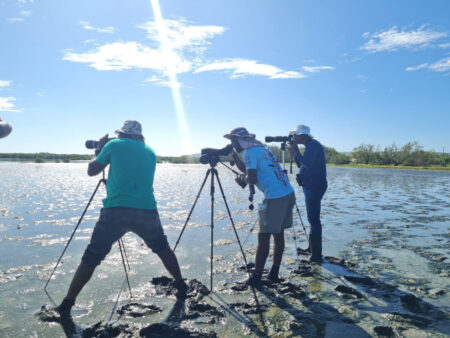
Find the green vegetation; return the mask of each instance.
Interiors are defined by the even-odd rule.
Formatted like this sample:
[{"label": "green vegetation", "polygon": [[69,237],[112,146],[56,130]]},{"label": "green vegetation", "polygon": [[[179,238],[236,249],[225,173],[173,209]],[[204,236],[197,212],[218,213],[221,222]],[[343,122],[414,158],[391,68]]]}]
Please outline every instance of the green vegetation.
[{"label": "green vegetation", "polygon": [[[385,168],[414,169],[450,169],[450,154],[443,153],[439,153],[432,151],[425,151],[421,145],[417,142],[410,142],[400,147],[394,144],[383,149],[371,145],[363,144],[353,149],[350,155],[336,151],[335,148],[325,147],[326,160],[327,164],[338,165],[359,166]],[[277,157],[280,162],[282,159],[282,153],[279,146],[268,146]],[[287,163],[291,160],[289,151],[285,152],[285,160]]]},{"label": "green vegetation", "polygon": [[363,144],[353,149],[351,156],[356,164],[363,164],[391,166],[426,167],[433,166],[439,166],[446,167],[450,165],[450,154],[438,153],[431,151],[424,151],[422,146],[419,145],[418,142],[409,142],[402,147],[398,147],[394,144],[383,149],[369,145]]},{"label": "green vegetation", "polygon": [[[40,163],[47,161],[62,161],[66,163],[72,160],[90,160],[92,157],[92,155],[67,154],[55,154],[49,153],[43,152],[45,153],[0,153],[0,159],[23,160],[33,161]],[[38,159],[42,160],[42,162],[35,161]]]},{"label": "green vegetation", "polygon": [[177,157],[163,156],[159,156],[157,157],[158,163],[172,163],[177,164],[196,163],[200,163],[199,161],[199,157],[197,157],[184,155],[182,156]]},{"label": "green vegetation", "polygon": [[[339,165],[407,169],[450,169],[450,154],[426,151],[416,142],[410,142],[402,146],[397,146],[393,144],[382,149],[372,145],[362,144],[354,149],[350,154],[341,153],[330,147],[325,147],[326,161],[328,165]],[[0,153],[0,159],[23,160],[41,163],[48,161],[55,162],[62,162],[67,163],[74,160],[90,160],[93,155],[65,154],[39,153]],[[190,163],[195,164],[199,163],[199,156],[194,156],[184,155],[179,157],[167,156],[158,156],[158,163],[168,163],[181,164]],[[273,152],[280,162],[282,161],[282,152],[280,146],[276,145],[268,145],[269,149]],[[286,149],[285,156],[285,162],[289,163],[291,160],[290,152]],[[221,157],[223,162],[228,162],[232,159],[231,156]],[[301,148],[301,152],[305,151]]]}]

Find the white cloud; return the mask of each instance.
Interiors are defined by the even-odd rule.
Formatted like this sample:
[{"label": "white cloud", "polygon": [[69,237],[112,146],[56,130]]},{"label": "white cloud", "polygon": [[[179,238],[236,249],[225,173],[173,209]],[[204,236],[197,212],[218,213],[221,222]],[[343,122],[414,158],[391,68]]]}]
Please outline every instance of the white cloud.
[{"label": "white cloud", "polygon": [[450,57],[446,57],[430,65],[429,66],[428,68],[433,71],[438,72],[443,72],[450,71]]},{"label": "white cloud", "polygon": [[161,78],[156,76],[151,76],[153,77],[148,78],[144,81],[149,82],[159,86],[164,86],[174,88],[178,88],[182,87],[182,83],[178,81],[174,83],[175,82],[170,82],[169,80]]},{"label": "white cloud", "polygon": [[118,71],[135,68],[140,69],[150,69],[164,73],[169,62],[177,73],[187,72],[192,68],[191,63],[185,60],[179,55],[175,53],[168,55],[164,54],[161,50],[148,47],[136,42],[116,42],[103,45],[90,52],[82,53],[67,52],[62,59],[70,61],[90,64],[90,66],[98,70],[109,71],[114,70]]},{"label": "white cloud", "polygon": [[0,88],[10,87],[9,86],[11,85],[11,81],[4,80],[0,80]]},{"label": "white cloud", "polygon": [[14,103],[13,103],[16,99],[13,97],[0,97],[0,111],[9,112],[20,112],[21,110],[16,108]]},{"label": "white cloud", "polygon": [[[145,30],[150,41],[148,46],[139,42],[131,41],[108,43],[98,47],[94,50],[82,53],[68,52],[64,54],[63,59],[75,62],[88,63],[94,68],[98,70],[120,70],[136,68],[141,69],[150,69],[162,74],[166,74],[169,67],[176,73],[182,73],[190,71],[193,67],[193,63],[198,62],[198,59],[204,51],[204,46],[210,44],[208,40],[224,31],[225,27],[213,26],[195,26],[188,23],[183,18],[177,21],[173,20],[164,20],[164,29],[167,37],[169,46],[168,50],[163,51],[160,47],[159,37],[157,28],[154,22],[146,22],[138,27]],[[86,22],[81,23],[85,26],[89,24]]]},{"label": "white cloud", "polygon": [[208,71],[226,71],[231,72],[231,78],[243,77],[249,75],[264,76],[273,79],[303,78],[307,76],[296,71],[286,71],[272,65],[265,64],[261,64],[256,61],[243,59],[226,59],[217,61],[207,64],[195,69],[194,73],[198,73]]},{"label": "white cloud", "polygon": [[442,48],[447,49],[445,48],[450,48],[450,43],[443,43],[438,45],[440,46],[438,47]]},{"label": "white cloud", "polygon": [[424,25],[415,30],[408,31],[404,30],[399,31],[398,27],[394,26],[390,29],[372,34],[365,32],[362,37],[370,40],[363,45],[360,49],[368,51],[372,53],[384,51],[395,51],[401,49],[414,49],[427,47],[437,40],[448,36],[447,32],[437,32],[430,29],[425,29]]},{"label": "white cloud", "polygon": [[13,23],[22,22],[26,20],[24,19],[31,16],[31,11],[25,10],[21,11],[20,12],[21,17],[17,17],[9,18],[7,20],[8,22]]},{"label": "white cloud", "polygon": [[434,72],[446,72],[450,71],[450,57],[446,57],[431,64],[426,63],[413,67],[408,67],[404,70],[409,71],[415,71],[421,69],[427,69]]},{"label": "white cloud", "polygon": [[[169,68],[171,74],[177,74],[189,72],[198,73],[209,71],[222,71],[231,73],[231,78],[250,76],[263,76],[270,79],[294,79],[305,78],[307,73],[312,73],[324,70],[334,70],[332,66],[317,66],[303,67],[303,71],[289,70],[284,70],[272,65],[259,63],[258,61],[247,59],[235,58],[205,61],[203,57],[213,38],[221,35],[226,31],[226,27],[211,25],[195,25],[182,18],[175,20],[163,20],[163,26],[159,28],[153,20],[137,26],[147,32],[148,43],[133,41],[118,41],[96,46],[92,49],[83,52],[65,51],[62,59],[74,62],[85,63],[97,70],[108,71],[120,71],[130,69],[145,69],[153,71],[154,75],[146,79],[146,82],[161,86],[173,86],[167,81],[169,74]],[[87,22],[79,22],[86,29],[96,30]],[[160,35],[161,29],[165,38],[164,48],[161,48]],[[178,82],[177,87],[182,85]]]},{"label": "white cloud", "polygon": [[310,73],[314,73],[318,72],[322,70],[334,70],[335,68],[331,66],[303,66],[302,69],[306,72]]},{"label": "white cloud", "polygon": [[26,19],[19,17],[15,17],[17,18],[8,18],[7,21],[11,23],[23,22]]},{"label": "white cloud", "polygon": [[117,32],[117,29],[115,27],[111,26],[106,27],[102,28],[91,26],[89,22],[84,21],[80,21],[79,23],[84,29],[94,31],[101,33],[105,33],[112,34],[116,32]]},{"label": "white cloud", "polygon": [[414,67],[408,67],[404,70],[409,71],[414,71],[425,68],[428,66],[428,63],[424,63]]},{"label": "white cloud", "polygon": [[[226,30],[225,27],[212,25],[198,26],[190,24],[187,20],[181,18],[177,20],[171,20],[167,19],[163,20],[163,30],[170,48],[177,50],[196,48],[210,44],[209,39],[211,39],[218,35],[220,35]],[[138,26],[138,27],[147,31],[147,37],[151,40],[159,43],[160,38],[158,28],[154,21],[150,21]]]},{"label": "white cloud", "polygon": [[22,4],[28,3],[32,3],[35,1],[33,0],[18,0],[18,2]]}]

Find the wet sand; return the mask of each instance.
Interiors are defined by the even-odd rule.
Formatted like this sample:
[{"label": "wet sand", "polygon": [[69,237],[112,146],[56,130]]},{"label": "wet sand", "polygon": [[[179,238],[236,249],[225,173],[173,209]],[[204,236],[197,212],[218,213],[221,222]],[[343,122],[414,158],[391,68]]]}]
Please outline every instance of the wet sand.
[{"label": "wet sand", "polygon": [[[286,250],[281,273],[283,281],[277,285],[266,281],[261,289],[253,290],[239,282],[247,278],[242,257],[218,189],[216,195],[213,293],[209,293],[210,211],[209,188],[205,189],[176,251],[184,275],[190,282],[189,298],[184,302],[176,302],[171,282],[158,260],[136,236],[130,234],[123,237],[131,268],[130,277],[133,299],[124,291],[111,321],[107,323],[124,277],[120,253],[116,245],[79,297],[72,321],[62,319],[49,309],[52,305],[42,289],[98,180],[85,176],[85,164],[34,164],[0,163],[0,336],[47,336],[82,335],[87,337],[108,336],[192,336],[196,337],[277,336],[362,337],[366,336],[443,337],[450,336],[449,299],[450,179],[450,173],[356,168],[328,168],[329,188],[324,198],[322,212],[325,264],[312,266],[301,257],[298,265],[291,230],[286,232]],[[159,211],[169,242],[173,247],[208,168],[201,165],[158,165],[155,188]],[[49,292],[56,302],[62,299],[87,243],[96,220],[104,193],[100,192],[49,286]],[[244,248],[248,262],[254,261],[257,229],[248,235],[256,220],[257,212],[248,210],[248,192],[235,185],[233,176],[226,169],[218,168],[241,242],[248,236]],[[305,236],[296,216],[295,229],[299,247],[306,247]],[[296,194],[303,221],[307,224],[302,192],[296,186]],[[261,193],[256,193],[255,206],[261,199]],[[270,267],[270,257],[265,267]]]}]

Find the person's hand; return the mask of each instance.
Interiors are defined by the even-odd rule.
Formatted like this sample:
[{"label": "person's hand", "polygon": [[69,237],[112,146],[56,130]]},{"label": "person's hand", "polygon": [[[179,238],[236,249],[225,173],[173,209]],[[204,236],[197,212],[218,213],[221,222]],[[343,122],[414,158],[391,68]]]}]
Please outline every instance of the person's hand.
[{"label": "person's hand", "polygon": [[109,140],[108,134],[104,135],[103,137],[99,139],[98,149],[101,150],[106,144]]},{"label": "person's hand", "polygon": [[290,146],[289,150],[292,157],[296,157],[295,156],[298,151],[297,142],[295,138],[295,136],[290,143],[289,142]]}]

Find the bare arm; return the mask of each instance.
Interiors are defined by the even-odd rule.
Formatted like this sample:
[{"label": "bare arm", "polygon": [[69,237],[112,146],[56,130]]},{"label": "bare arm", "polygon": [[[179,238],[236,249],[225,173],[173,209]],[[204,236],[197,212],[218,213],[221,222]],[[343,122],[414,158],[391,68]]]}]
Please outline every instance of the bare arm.
[{"label": "bare arm", "polygon": [[245,164],[239,157],[237,153],[233,151],[232,154],[232,156],[234,160],[236,165],[241,172],[246,173],[246,168]]},{"label": "bare arm", "polygon": [[89,176],[93,176],[97,175],[103,171],[106,167],[106,165],[104,165],[94,160],[93,160],[90,162],[89,163],[87,172]]},{"label": "bare arm", "polygon": [[256,184],[257,182],[257,170],[255,169],[251,169],[247,170],[247,182],[250,184]]}]

